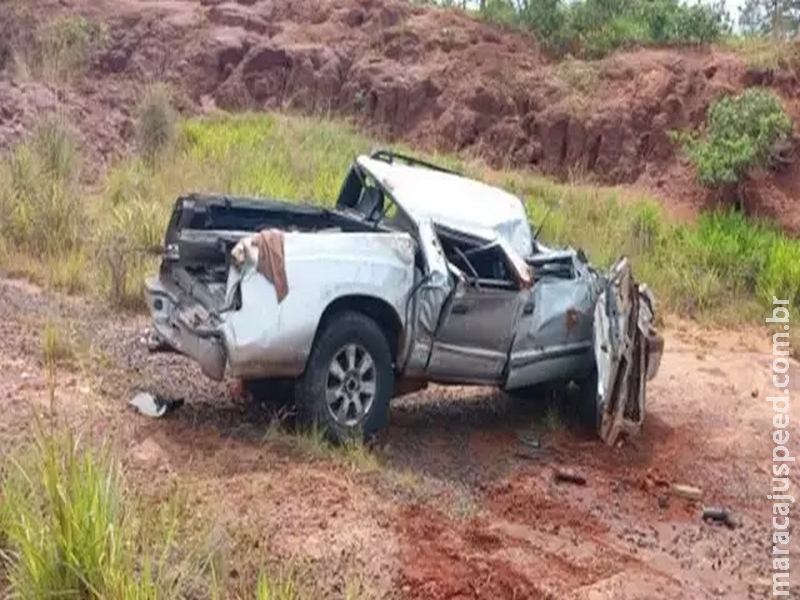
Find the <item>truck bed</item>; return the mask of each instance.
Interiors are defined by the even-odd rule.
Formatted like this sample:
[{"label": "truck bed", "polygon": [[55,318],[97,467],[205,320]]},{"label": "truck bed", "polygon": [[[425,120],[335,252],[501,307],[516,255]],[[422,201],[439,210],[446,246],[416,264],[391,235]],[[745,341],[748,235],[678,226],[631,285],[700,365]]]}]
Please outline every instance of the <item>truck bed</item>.
[{"label": "truck bed", "polygon": [[225,259],[238,240],[247,235],[264,229],[275,228],[287,231],[299,231],[308,232],[332,230],[347,232],[376,231],[375,226],[341,212],[308,204],[262,198],[220,195],[189,194],[179,197],[175,202],[165,237],[165,262],[179,262],[184,267],[189,269],[196,267],[210,268],[214,265],[225,266]]}]

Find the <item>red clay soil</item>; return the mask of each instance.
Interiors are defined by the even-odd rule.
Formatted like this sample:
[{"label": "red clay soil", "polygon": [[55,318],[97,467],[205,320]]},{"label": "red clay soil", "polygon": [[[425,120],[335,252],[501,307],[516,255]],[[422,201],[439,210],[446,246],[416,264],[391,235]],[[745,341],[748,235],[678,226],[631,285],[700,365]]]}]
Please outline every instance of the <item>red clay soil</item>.
[{"label": "red clay soil", "polygon": [[498,536],[486,533],[477,535],[474,529],[469,533],[462,531],[444,515],[428,508],[410,507],[401,516],[401,534],[405,540],[414,540],[407,545],[405,552],[402,589],[410,599],[441,600],[455,598],[463,599],[480,598],[523,598],[538,599],[546,597],[537,592],[531,580],[508,562],[486,556],[486,552],[493,553],[502,548],[503,542]]},{"label": "red clay soil", "polygon": [[[479,516],[467,519],[455,519],[432,508],[414,505],[399,511],[397,528],[402,544],[402,588],[408,598],[443,599],[500,598],[542,600],[557,597],[559,591],[580,588],[611,577],[625,570],[643,568],[640,560],[606,546],[601,553],[594,549],[608,529],[572,501],[562,500],[559,508],[545,499],[550,494],[531,483],[534,478],[523,476],[504,482],[488,492],[486,499],[486,512]],[[583,552],[573,553],[566,549],[571,538],[581,540]],[[574,496],[571,489],[565,494]]]},{"label": "red clay soil", "polygon": [[[762,400],[772,387],[772,340],[761,331],[715,332],[687,322],[668,322],[663,367],[648,387],[648,412],[643,432],[614,449],[571,427],[550,432],[541,425],[542,411],[483,388],[435,387],[393,403],[390,427],[376,451],[380,468],[364,470],[295,449],[280,438],[265,443],[265,425],[270,416],[262,407],[237,404],[227,396],[226,387],[198,376],[197,365],[174,354],[149,354],[141,340],[147,317],[120,318],[119,313],[85,298],[56,296],[28,283],[0,279],[0,403],[0,455],[18,446],[31,431],[30,408],[50,406],[40,338],[46,320],[73,331],[79,359],[60,363],[56,404],[60,418],[80,431],[105,436],[120,451],[131,488],[159,501],[178,489],[188,492],[193,514],[214,520],[213,545],[230,557],[228,578],[242,582],[240,598],[252,593],[255,575],[269,561],[295,560],[324,593],[311,596],[323,600],[343,598],[346,583],[358,577],[370,597],[390,600],[447,599],[705,600],[709,598],[752,599],[768,597],[772,584],[772,505],[767,498],[772,470],[772,409]],[[149,420],[129,412],[126,400],[142,389],[187,403],[165,419]],[[739,525],[734,529],[701,520],[701,506],[729,507]],[[553,469],[569,468],[587,478],[585,485],[553,482]],[[700,488],[701,503],[668,492],[670,483]],[[541,449],[524,459],[520,435],[539,437]],[[800,403],[790,406],[790,439],[800,437]],[[793,360],[788,372],[792,392],[800,391],[800,366]],[[83,362],[83,346],[104,360]],[[791,555],[800,552],[797,536],[791,538]]]},{"label": "red clay soil", "polygon": [[[163,80],[174,83],[180,108],[189,114],[213,106],[231,110],[285,108],[308,113],[347,115],[384,138],[405,140],[425,148],[475,152],[494,164],[529,168],[558,177],[588,175],[605,184],[638,184],[685,213],[707,206],[711,200],[695,183],[691,168],[679,160],[667,132],[700,124],[711,98],[752,85],[769,85],[781,94],[792,116],[800,116],[800,104],[795,98],[800,85],[794,73],[751,71],[734,55],[713,50],[652,49],[618,54],[597,62],[570,61],[555,63],[545,57],[532,37],[473,20],[458,11],[417,6],[399,0],[173,0],[157,3],[74,0],[64,2],[34,1],[37,16],[79,12],[110,26],[110,41],[95,55],[89,79],[74,90],[62,90],[1,74],[36,19],[17,24],[0,49],[0,148],[22,137],[41,111],[60,107],[82,131],[100,158],[124,151],[131,144],[133,111],[144,82]],[[797,207],[798,167],[790,166],[784,173],[752,177],[745,210],[779,220],[788,231],[800,233],[800,211]]]}]

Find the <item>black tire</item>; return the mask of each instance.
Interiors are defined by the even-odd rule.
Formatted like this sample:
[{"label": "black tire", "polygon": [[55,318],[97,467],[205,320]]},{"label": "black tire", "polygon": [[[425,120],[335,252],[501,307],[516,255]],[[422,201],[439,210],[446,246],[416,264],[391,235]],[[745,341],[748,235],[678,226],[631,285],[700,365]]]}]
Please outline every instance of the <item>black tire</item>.
[{"label": "black tire", "polygon": [[[371,318],[357,312],[343,312],[332,317],[325,323],[311,351],[304,374],[297,380],[295,398],[300,425],[315,425],[324,431],[327,438],[336,443],[355,438],[361,440],[372,437],[388,424],[388,407],[394,384],[394,376],[390,346],[382,330]],[[366,363],[365,354],[372,360],[372,368],[361,374],[357,373]],[[345,376],[338,385],[339,378],[332,373],[336,370],[334,359]],[[347,369],[350,358],[348,351],[355,346],[354,364]],[[367,403],[368,391],[370,381],[374,381],[374,393]],[[357,418],[357,406],[362,406],[363,414]],[[357,379],[352,390],[349,383]],[[329,406],[330,398],[335,398]],[[341,397],[340,404],[335,400]]]},{"label": "black tire", "polygon": [[243,386],[249,393],[253,401],[257,404],[265,408],[274,409],[280,409],[290,404],[293,398],[295,383],[294,379],[283,378],[279,379],[251,379],[243,382]]},{"label": "black tire", "polygon": [[563,387],[563,382],[556,382],[549,381],[507,391],[506,394],[517,401],[528,403],[543,405],[547,405],[552,403],[554,398]]},{"label": "black tire", "polygon": [[595,432],[599,431],[602,418],[603,407],[598,402],[598,372],[595,364],[588,376],[577,382],[578,386],[577,412],[580,425]]}]

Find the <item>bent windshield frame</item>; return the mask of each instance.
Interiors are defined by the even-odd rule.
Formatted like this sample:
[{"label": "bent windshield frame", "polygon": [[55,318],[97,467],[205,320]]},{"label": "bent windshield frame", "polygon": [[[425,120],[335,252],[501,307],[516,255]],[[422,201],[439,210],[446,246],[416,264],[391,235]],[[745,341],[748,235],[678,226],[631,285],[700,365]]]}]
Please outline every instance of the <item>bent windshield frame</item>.
[{"label": "bent windshield frame", "polygon": [[379,179],[375,177],[362,165],[354,163],[350,169],[342,186],[336,205],[337,210],[345,210],[351,214],[355,213],[362,220],[371,224],[376,228],[384,228],[407,232],[416,237],[417,231],[417,225],[404,211],[387,188]]}]

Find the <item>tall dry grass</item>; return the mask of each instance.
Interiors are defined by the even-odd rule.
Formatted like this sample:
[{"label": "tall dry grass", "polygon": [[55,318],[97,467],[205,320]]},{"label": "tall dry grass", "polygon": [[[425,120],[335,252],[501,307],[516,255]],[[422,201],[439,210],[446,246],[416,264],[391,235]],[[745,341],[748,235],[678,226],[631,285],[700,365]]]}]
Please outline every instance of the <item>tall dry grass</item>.
[{"label": "tall dry grass", "polygon": [[[16,150],[0,167],[0,200],[5,218],[0,227],[6,245],[0,251],[5,264],[22,255],[36,278],[70,289],[91,289],[118,306],[141,307],[141,280],[157,266],[157,254],[172,204],[180,193],[197,191],[260,196],[333,204],[347,166],[359,152],[367,152],[376,144],[341,123],[272,114],[249,114],[232,117],[222,116],[176,123],[175,139],[154,167],[145,157],[134,157],[117,164],[107,173],[101,192],[84,193],[75,185],[69,165],[80,164],[73,147],[49,124],[31,143]],[[673,221],[653,200],[621,195],[621,191],[585,185],[559,184],[545,178],[519,172],[490,173],[482,163],[445,156],[432,157],[480,178],[486,175],[523,198],[534,226],[543,225],[541,237],[549,243],[581,246],[596,265],[607,266],[621,253],[630,256],[638,276],[656,290],[660,310],[715,323],[757,322],[773,296],[789,299],[792,307],[800,307],[800,244],[766,223],[749,220],[736,213],[706,214],[693,224]]]}]

